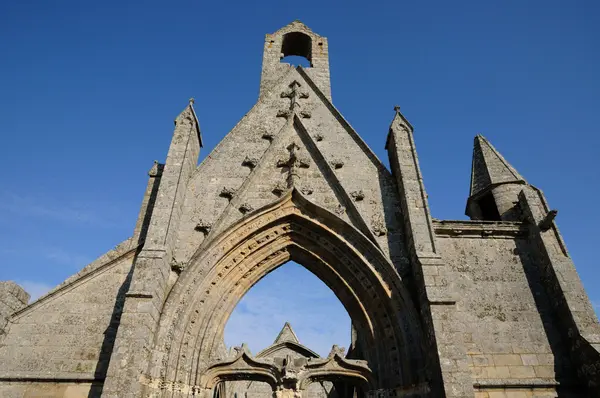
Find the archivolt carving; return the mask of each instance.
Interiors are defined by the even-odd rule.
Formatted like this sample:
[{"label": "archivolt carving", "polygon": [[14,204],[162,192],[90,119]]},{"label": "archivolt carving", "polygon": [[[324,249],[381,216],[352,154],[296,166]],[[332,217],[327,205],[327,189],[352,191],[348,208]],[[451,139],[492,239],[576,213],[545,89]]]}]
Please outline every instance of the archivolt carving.
[{"label": "archivolt carving", "polygon": [[267,273],[291,259],[303,265],[324,281],[334,292],[348,311],[358,332],[364,357],[373,372],[375,387],[407,386],[421,382],[420,377],[424,359],[421,350],[421,337],[416,314],[399,276],[391,263],[376,246],[357,230],[338,217],[303,198],[294,188],[273,204],[259,210],[221,234],[210,238],[189,261],[170,294],[163,308],[150,373],[164,381],[196,385],[217,358],[226,321],[241,297]]}]

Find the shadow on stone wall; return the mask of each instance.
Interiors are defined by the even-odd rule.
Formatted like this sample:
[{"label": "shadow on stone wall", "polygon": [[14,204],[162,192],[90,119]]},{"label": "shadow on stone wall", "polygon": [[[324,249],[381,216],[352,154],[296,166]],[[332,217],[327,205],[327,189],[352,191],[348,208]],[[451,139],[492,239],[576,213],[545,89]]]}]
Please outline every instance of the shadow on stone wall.
[{"label": "shadow on stone wall", "polygon": [[[94,374],[95,380],[89,393],[87,398],[100,398],[102,394],[104,384],[112,355],[125,301],[125,296],[130,286],[138,256],[142,249],[150,222],[160,183],[160,178],[155,178],[153,183],[141,228],[138,243],[138,247],[133,260],[131,269],[129,271],[125,280],[119,289],[115,299],[115,303],[109,324],[104,333],[104,337],[97,365]],[[165,165],[158,164],[159,171],[158,174],[160,176]]]},{"label": "shadow on stone wall", "polygon": [[555,378],[559,385],[557,388],[558,397],[570,398],[575,397],[583,397],[587,396],[581,383],[578,381],[576,371],[571,361],[569,353],[569,346],[561,332],[558,325],[560,324],[556,314],[553,310],[552,303],[542,281],[542,274],[539,268],[540,266],[535,259],[533,253],[531,243],[524,239],[517,239],[515,243],[531,291],[539,314],[541,318],[546,336],[554,358],[554,364]]}]

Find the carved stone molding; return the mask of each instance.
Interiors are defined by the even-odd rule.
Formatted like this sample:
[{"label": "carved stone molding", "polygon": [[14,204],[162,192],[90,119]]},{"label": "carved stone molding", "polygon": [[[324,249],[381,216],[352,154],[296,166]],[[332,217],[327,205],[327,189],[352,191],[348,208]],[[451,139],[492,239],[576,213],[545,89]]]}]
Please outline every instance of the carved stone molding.
[{"label": "carved stone molding", "polygon": [[219,195],[221,197],[226,198],[229,200],[230,200],[234,197],[236,190],[232,188],[225,187],[224,186]]},{"label": "carved stone molding", "polygon": [[244,160],[242,162],[242,166],[248,167],[251,170],[253,170],[256,166],[258,163],[258,159],[253,157],[246,156]]}]

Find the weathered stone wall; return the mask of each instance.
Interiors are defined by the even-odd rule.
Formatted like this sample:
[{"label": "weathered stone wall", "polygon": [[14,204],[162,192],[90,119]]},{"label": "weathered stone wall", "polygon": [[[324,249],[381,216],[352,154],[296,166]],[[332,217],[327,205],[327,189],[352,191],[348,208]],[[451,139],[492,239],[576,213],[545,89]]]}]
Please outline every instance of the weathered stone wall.
[{"label": "weathered stone wall", "polygon": [[[202,244],[209,233],[213,236],[221,232],[245,215],[239,208],[247,204],[250,209],[257,209],[279,199],[274,189],[278,184],[286,188],[286,170],[277,166],[278,161],[289,158],[287,147],[293,141],[301,148],[297,152],[309,160],[309,166],[298,171],[298,189],[311,201],[344,219],[367,235],[371,235],[400,270],[408,263],[405,255],[395,182],[389,172],[326,99],[318,95],[307,76],[293,69],[268,95],[264,96],[204,160],[193,175],[185,198],[174,258],[178,263],[185,263]],[[281,93],[290,90],[289,85],[294,81],[300,82],[300,89],[310,95],[301,101],[303,109],[310,110],[311,118],[301,118],[301,124],[286,128],[286,117],[275,117],[279,111],[289,108],[291,99],[281,97]],[[231,197],[227,197],[223,190],[231,190]]]},{"label": "weathered stone wall", "polygon": [[[474,223],[465,223],[451,230],[438,231],[438,243],[443,260],[454,270],[455,285],[459,294],[457,306],[462,317],[459,324],[446,324],[443,328],[462,331],[465,337],[469,364],[478,397],[507,396],[556,396],[552,387],[560,384],[568,395],[569,385],[575,386],[576,382],[566,348],[554,323],[550,300],[543,286],[526,237],[518,224],[498,223],[482,223],[479,237],[473,227]],[[505,389],[510,389],[514,395],[501,395]],[[514,389],[519,388],[530,391],[529,395]]]},{"label": "weathered stone wall", "polygon": [[27,305],[30,297],[28,293],[16,283],[11,281],[0,282],[0,343],[5,335],[5,328],[11,315],[22,308]]},{"label": "weathered stone wall", "polygon": [[87,397],[93,382],[96,391],[100,387],[106,371],[112,350],[128,276],[134,259],[135,247],[129,240],[92,264],[45,296],[11,317],[7,330],[7,334],[0,347],[0,397]]},{"label": "weathered stone wall", "polygon": [[47,382],[10,382],[0,384],[0,396],[3,398],[78,398],[99,397],[100,391],[99,386],[83,382],[84,383],[63,382],[59,383]]}]

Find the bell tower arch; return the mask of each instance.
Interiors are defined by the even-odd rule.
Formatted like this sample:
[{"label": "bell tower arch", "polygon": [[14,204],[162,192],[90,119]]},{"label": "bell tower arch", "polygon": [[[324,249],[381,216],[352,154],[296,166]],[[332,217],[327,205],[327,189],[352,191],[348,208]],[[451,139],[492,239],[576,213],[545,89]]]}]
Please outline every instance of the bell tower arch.
[{"label": "bell tower arch", "polygon": [[311,67],[305,68],[306,72],[331,102],[330,76],[327,38],[318,35],[301,22],[296,20],[275,32],[265,36],[260,92],[261,97],[270,90],[275,83],[294,66],[280,61],[285,57],[291,55],[305,57],[309,62]]}]

